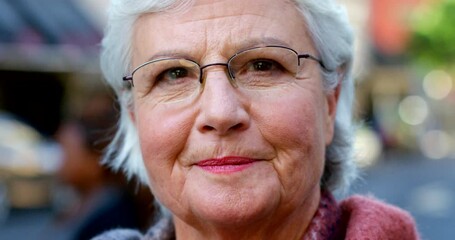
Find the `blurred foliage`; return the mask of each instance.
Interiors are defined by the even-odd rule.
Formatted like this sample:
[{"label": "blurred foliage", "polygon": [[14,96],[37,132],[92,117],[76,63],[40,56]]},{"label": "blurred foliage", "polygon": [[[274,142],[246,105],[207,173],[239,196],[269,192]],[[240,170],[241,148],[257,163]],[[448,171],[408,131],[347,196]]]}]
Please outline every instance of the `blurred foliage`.
[{"label": "blurred foliage", "polygon": [[450,67],[455,65],[455,0],[438,0],[434,1],[430,1],[416,9],[411,18],[411,40],[409,52],[413,60],[420,64],[430,67]]}]

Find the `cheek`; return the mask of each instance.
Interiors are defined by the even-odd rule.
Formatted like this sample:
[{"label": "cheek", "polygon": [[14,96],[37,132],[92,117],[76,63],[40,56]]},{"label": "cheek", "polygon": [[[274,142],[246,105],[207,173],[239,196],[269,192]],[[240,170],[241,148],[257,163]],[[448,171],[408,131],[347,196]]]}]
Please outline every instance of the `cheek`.
[{"label": "cheek", "polygon": [[323,110],[319,102],[310,97],[288,97],[285,99],[268,104],[269,112],[260,114],[258,123],[265,138],[272,142],[275,147],[282,150],[296,150],[308,153],[313,150],[323,148],[325,139],[325,128],[322,114]]},{"label": "cheek", "polygon": [[140,146],[143,158],[150,180],[150,186],[155,194],[162,191],[155,188],[164,188],[165,191],[172,192],[174,187],[178,189],[178,185],[169,186],[165,183],[175,183],[180,181],[174,178],[180,178],[182,171],[180,164],[177,160],[185,146],[191,129],[192,123],[191,114],[183,109],[172,111],[168,109],[165,112],[157,107],[143,106],[135,108],[135,121],[141,146]]},{"label": "cheek", "polygon": [[325,141],[323,127],[316,111],[312,111],[312,106],[308,104],[307,108],[284,107],[276,113],[281,113],[270,126],[270,130],[268,136],[264,136],[269,139],[278,151],[280,163],[284,166],[290,166],[287,170],[291,171],[296,168],[302,168],[302,166],[317,164],[320,159],[323,158],[325,147]]},{"label": "cheek", "polygon": [[285,193],[297,196],[303,194],[315,184],[319,184],[319,180],[322,174],[325,156],[325,133],[323,117],[321,106],[315,97],[308,93],[308,96],[288,97],[274,103],[269,113],[261,116],[261,120],[257,122],[263,122],[259,126],[264,137],[275,149],[277,153],[277,158],[274,164],[281,182],[286,189]]},{"label": "cheek", "polygon": [[190,114],[183,109],[169,109],[169,107],[152,105],[152,104],[143,103],[141,104],[137,104],[134,110],[135,112],[134,116],[142,152],[145,163],[151,161],[156,162],[156,161],[171,163],[180,152],[184,146],[190,131],[192,122]]}]

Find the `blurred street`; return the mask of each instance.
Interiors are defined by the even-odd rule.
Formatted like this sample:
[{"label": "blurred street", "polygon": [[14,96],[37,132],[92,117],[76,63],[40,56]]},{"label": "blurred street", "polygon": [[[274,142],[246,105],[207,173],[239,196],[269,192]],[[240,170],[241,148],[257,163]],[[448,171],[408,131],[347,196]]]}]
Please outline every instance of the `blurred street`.
[{"label": "blurred street", "polygon": [[[353,193],[370,194],[380,199],[410,211],[415,218],[423,240],[452,240],[455,235],[455,190],[455,159],[430,160],[415,154],[389,153],[374,166],[369,169],[362,171],[362,177],[352,188]],[[43,230],[51,219],[51,211],[47,209],[28,211],[12,211],[9,217],[0,227],[0,239],[5,240],[28,239],[47,239],[43,235]]]}]

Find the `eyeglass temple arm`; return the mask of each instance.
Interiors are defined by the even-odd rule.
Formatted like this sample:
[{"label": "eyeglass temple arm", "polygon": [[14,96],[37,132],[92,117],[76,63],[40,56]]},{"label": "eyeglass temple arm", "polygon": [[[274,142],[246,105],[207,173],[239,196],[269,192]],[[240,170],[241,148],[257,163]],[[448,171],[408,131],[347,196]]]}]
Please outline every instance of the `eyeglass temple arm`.
[{"label": "eyeglass temple arm", "polygon": [[301,58],[310,59],[318,62],[323,69],[328,71],[332,71],[328,69],[321,60],[309,54],[300,54],[302,55],[298,55],[299,62],[298,63],[300,66],[300,60]]},{"label": "eyeglass temple arm", "polygon": [[134,84],[132,75],[128,75],[121,78],[123,79],[121,80],[125,81],[129,81],[130,85],[128,86],[133,87],[134,87]]}]

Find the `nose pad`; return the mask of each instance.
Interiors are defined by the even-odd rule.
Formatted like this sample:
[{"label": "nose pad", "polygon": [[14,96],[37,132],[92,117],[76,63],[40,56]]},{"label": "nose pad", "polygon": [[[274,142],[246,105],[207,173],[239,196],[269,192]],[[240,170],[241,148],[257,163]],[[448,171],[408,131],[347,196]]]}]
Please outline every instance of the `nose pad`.
[{"label": "nose pad", "polygon": [[213,66],[226,66],[225,71],[224,71],[228,79],[228,80],[234,88],[236,88],[238,87],[235,81],[235,77],[231,74],[229,67],[230,66],[226,63],[211,63],[213,64],[208,64],[201,67],[200,66],[201,72],[200,82],[201,84],[201,91],[205,88],[206,78],[206,71],[203,71],[205,68]]}]

